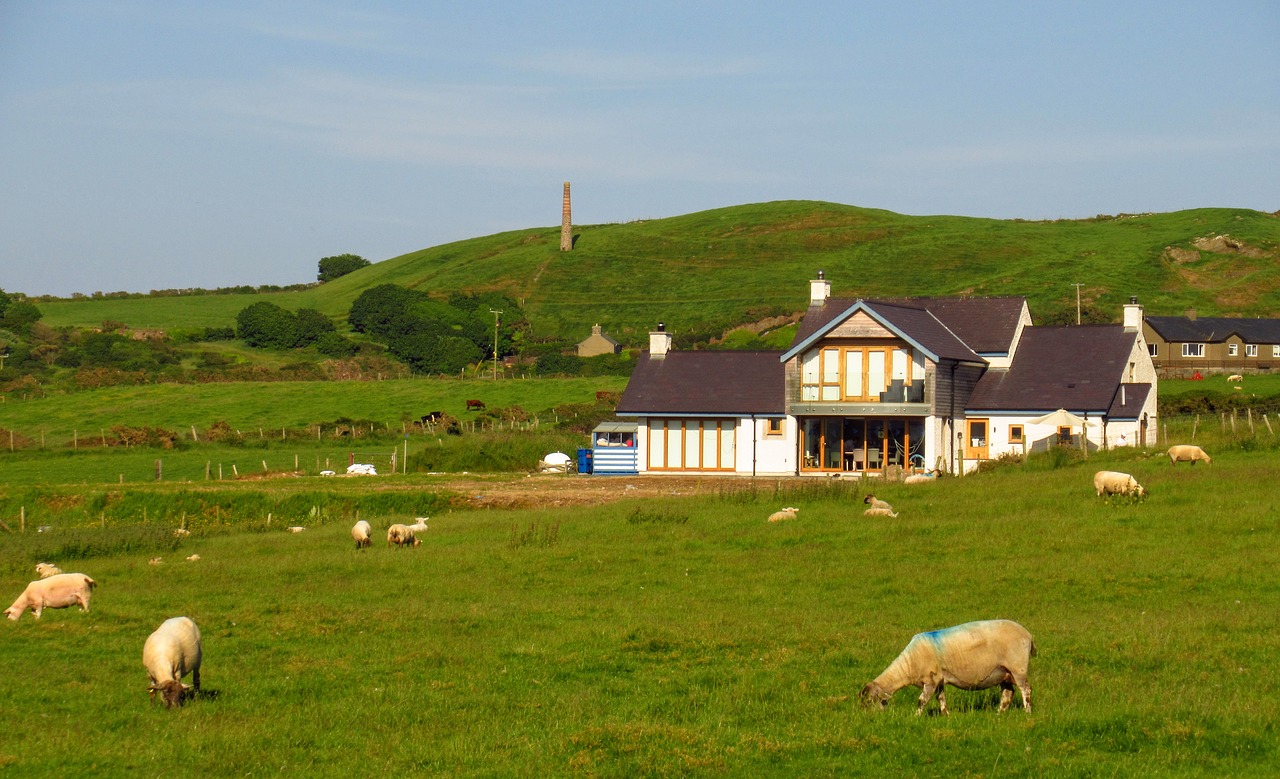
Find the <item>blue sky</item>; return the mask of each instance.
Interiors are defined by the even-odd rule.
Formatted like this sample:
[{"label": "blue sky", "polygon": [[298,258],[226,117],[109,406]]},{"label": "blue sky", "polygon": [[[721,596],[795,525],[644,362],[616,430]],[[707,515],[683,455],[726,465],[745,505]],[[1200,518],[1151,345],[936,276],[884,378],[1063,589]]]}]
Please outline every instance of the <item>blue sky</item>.
[{"label": "blue sky", "polygon": [[0,289],[40,295],[314,281],[320,257],[351,252],[376,262],[417,249],[506,230],[559,225],[562,182],[571,181],[575,224],[621,222],[780,199],[824,200],[919,215],[940,213],[1003,218],[1070,218],[1215,206],[1280,210],[1280,2],[863,2],[449,3],[0,1]]}]

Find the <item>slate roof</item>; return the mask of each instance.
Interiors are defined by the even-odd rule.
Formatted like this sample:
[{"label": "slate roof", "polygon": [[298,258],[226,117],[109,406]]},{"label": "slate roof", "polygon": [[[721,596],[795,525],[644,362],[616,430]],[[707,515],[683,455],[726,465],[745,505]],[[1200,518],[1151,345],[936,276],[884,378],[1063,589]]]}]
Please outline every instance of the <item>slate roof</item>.
[{"label": "slate roof", "polygon": [[[1111,412],[1120,382],[1126,373],[1137,333],[1125,331],[1121,325],[1086,325],[1070,327],[1028,327],[1023,330],[1016,358],[1008,370],[988,370],[978,382],[966,408],[970,412],[993,411],[1050,411],[1060,408],[1079,414],[1087,412],[1096,415]],[[1127,398],[1126,409],[1135,401]]]},{"label": "slate roof", "polygon": [[681,415],[685,416],[760,415],[785,415],[784,366],[777,351],[668,351],[663,358],[651,360],[648,349],[640,352],[636,367],[616,409],[617,415]]},{"label": "slate roof", "polygon": [[1112,420],[1121,419],[1138,419],[1142,411],[1148,397],[1155,387],[1149,383],[1125,383],[1121,385],[1122,390],[1115,393],[1112,404],[1107,412],[1107,417]]},{"label": "slate roof", "polygon": [[920,298],[857,299],[829,298],[823,305],[810,307],[802,321],[792,344],[793,348],[840,320],[860,302],[870,311],[879,315],[910,338],[942,359],[979,362],[978,353],[1006,354],[1012,344],[1025,303],[1023,297],[977,298]]},{"label": "slate roof", "polygon": [[1147,316],[1144,321],[1167,342],[1214,343],[1222,342],[1237,334],[1245,343],[1258,344],[1280,344],[1280,319],[1259,319],[1212,317],[1191,318],[1172,316]]}]

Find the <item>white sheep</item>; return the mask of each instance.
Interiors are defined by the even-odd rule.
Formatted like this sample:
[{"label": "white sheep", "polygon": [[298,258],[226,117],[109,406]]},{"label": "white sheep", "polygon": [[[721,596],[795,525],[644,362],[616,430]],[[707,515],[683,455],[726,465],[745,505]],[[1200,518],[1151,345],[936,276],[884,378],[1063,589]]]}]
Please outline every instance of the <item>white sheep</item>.
[{"label": "white sheep", "polygon": [[414,532],[409,526],[397,523],[389,526],[387,533],[387,546],[394,544],[398,547],[402,547],[407,544],[413,547],[419,546],[421,542],[416,536]]},{"label": "white sheep", "polygon": [[44,608],[65,608],[77,604],[83,612],[88,612],[93,588],[97,583],[84,573],[61,573],[29,583],[23,592],[5,612],[9,620],[17,621],[27,608],[31,608],[35,619],[39,619]]},{"label": "white sheep", "polygon": [[153,702],[157,692],[161,693],[163,703],[168,708],[181,704],[183,693],[190,688],[181,682],[182,677],[190,673],[193,679],[193,687],[196,692],[200,690],[200,669],[202,658],[202,643],[199,628],[190,618],[184,616],[167,619],[145,640],[143,651],[143,663],[150,681],[148,692]]},{"label": "white sheep", "polygon": [[860,694],[863,699],[884,708],[892,694],[906,686],[921,687],[917,715],[922,714],[930,699],[936,694],[942,714],[948,714],[944,691],[947,684],[966,690],[985,689],[999,685],[1002,689],[999,711],[1006,711],[1012,701],[1015,684],[1021,694],[1024,710],[1031,712],[1031,688],[1028,677],[1029,661],[1036,653],[1035,641],[1024,627],[1010,620],[987,620],[968,623],[915,635],[897,658],[878,676],[864,687]]},{"label": "white sheep", "polygon": [[291,526],[286,528],[288,532],[296,534],[301,533],[306,531],[306,527],[300,526]]},{"label": "white sheep", "polygon": [[1227,377],[1228,382],[1243,382],[1243,376],[1239,374],[1233,374]]},{"label": "white sheep", "polygon": [[64,572],[54,564],[45,562],[36,564],[35,569],[40,578],[44,579]]},{"label": "white sheep", "polygon": [[417,517],[414,524],[407,527],[416,532],[421,531],[425,531],[428,529],[427,522],[431,517]]},{"label": "white sheep", "polygon": [[799,509],[795,507],[785,507],[769,515],[766,521],[773,522],[786,521],[796,519]]},{"label": "white sheep", "polygon": [[1133,476],[1127,473],[1105,470],[1096,472],[1093,478],[1093,483],[1097,496],[1110,495],[1127,495],[1146,498],[1147,490],[1137,482]]},{"label": "white sheep", "polygon": [[871,494],[864,496],[864,504],[868,504],[869,508],[864,511],[864,515],[869,516],[878,516],[897,517],[898,515],[890,504],[882,500]]},{"label": "white sheep", "polygon": [[1203,461],[1207,464],[1211,464],[1211,458],[1199,446],[1191,445],[1176,445],[1169,448],[1167,453],[1171,460],[1171,464],[1175,466],[1178,462],[1185,461],[1189,461],[1194,466],[1197,461]]},{"label": "white sheep", "polygon": [[180,538],[190,536],[190,531],[185,528],[180,527],[174,530],[173,535]]},{"label": "white sheep", "polygon": [[368,548],[371,544],[371,537],[372,529],[369,522],[363,520],[359,520],[352,526],[351,533],[356,545],[356,549]]},{"label": "white sheep", "polygon": [[195,562],[201,559],[200,555],[197,553],[191,555],[186,558],[186,561],[191,562]]},{"label": "white sheep", "polygon": [[154,566],[158,566],[163,564],[163,558],[158,556],[149,559],[148,564]]}]

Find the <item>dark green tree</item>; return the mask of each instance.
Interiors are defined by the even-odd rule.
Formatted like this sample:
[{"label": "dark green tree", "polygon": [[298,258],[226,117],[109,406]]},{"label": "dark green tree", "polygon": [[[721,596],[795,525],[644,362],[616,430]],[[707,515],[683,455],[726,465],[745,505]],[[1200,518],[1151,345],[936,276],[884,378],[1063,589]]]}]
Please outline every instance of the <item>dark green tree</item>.
[{"label": "dark green tree", "polygon": [[322,335],[335,332],[336,328],[332,321],[322,313],[314,309],[303,308],[296,311],[296,331],[294,347],[303,347],[315,344]]},{"label": "dark green tree", "polygon": [[297,319],[296,315],[272,303],[263,301],[248,306],[237,315],[236,335],[249,346],[257,348],[292,348],[297,340]]},{"label": "dark green tree", "polygon": [[[403,329],[403,320],[407,311],[415,304],[428,302],[429,298],[425,293],[391,284],[383,284],[364,291],[353,303],[348,315],[348,321],[351,327],[355,331],[385,338]],[[399,326],[393,327],[393,323]]]},{"label": "dark green tree", "polygon": [[370,265],[370,261],[357,255],[351,254],[343,254],[322,258],[318,265],[318,281],[323,282],[328,282]]}]

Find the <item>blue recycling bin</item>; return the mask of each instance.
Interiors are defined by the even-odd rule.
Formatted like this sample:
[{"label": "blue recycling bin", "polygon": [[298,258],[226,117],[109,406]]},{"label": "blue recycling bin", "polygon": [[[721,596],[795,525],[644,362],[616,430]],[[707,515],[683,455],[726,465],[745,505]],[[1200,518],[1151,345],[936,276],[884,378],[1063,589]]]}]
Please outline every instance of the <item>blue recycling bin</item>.
[{"label": "blue recycling bin", "polygon": [[577,451],[577,469],[579,474],[588,474],[592,473],[592,459],[593,453],[591,448],[579,448]]}]

